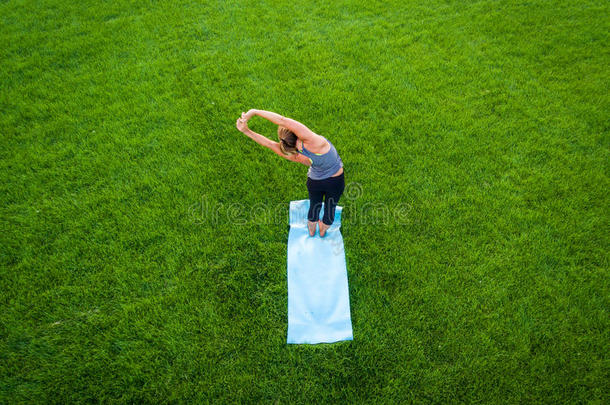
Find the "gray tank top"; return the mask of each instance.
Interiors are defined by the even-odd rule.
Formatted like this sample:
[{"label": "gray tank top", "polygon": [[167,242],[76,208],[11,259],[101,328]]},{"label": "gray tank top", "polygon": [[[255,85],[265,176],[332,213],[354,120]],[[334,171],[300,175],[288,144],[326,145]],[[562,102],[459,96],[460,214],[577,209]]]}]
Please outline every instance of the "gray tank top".
[{"label": "gray tank top", "polygon": [[301,140],[301,144],[303,151],[301,153],[310,159],[311,163],[312,163],[308,171],[308,177],[314,180],[319,180],[331,177],[334,174],[344,165],[335,147],[327,138],[323,137],[330,145],[330,150],[323,154],[319,154],[311,152],[306,149]]}]

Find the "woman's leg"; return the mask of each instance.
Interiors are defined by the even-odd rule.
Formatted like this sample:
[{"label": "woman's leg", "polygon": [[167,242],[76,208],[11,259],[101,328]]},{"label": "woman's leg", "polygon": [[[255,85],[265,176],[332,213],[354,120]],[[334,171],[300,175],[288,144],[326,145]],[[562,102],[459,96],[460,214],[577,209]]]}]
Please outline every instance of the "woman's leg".
[{"label": "woman's leg", "polygon": [[329,179],[325,195],[324,210],[322,222],[325,226],[324,227],[320,226],[320,235],[324,236],[326,230],[334,221],[336,207],[343,192],[345,187],[345,183],[343,174]]},{"label": "woman's leg", "polygon": [[325,192],[317,186],[312,180],[308,178],[307,181],[307,186],[309,195],[310,205],[308,213],[308,226],[310,235],[313,236],[315,233],[315,228],[319,219],[319,215],[322,205]]}]

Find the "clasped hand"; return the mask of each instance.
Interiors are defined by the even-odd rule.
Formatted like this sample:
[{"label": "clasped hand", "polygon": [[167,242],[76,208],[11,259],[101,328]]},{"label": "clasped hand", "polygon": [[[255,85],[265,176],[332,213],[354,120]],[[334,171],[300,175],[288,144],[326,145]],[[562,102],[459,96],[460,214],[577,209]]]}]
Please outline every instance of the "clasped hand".
[{"label": "clasped hand", "polygon": [[254,115],[255,111],[256,110],[252,109],[247,112],[242,112],[241,117],[237,119],[236,126],[238,130],[245,133],[249,128],[248,128],[247,124],[250,118]]}]

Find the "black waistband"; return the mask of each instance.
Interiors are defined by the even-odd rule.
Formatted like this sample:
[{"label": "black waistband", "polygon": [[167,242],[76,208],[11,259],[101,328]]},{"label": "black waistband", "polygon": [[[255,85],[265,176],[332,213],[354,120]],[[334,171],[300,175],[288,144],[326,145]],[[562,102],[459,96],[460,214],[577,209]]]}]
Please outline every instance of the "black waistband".
[{"label": "black waistband", "polygon": [[308,176],[308,180],[315,182],[319,182],[330,181],[343,178],[344,176],[345,171],[343,171],[340,175],[328,177],[323,179],[312,179],[312,178]]}]

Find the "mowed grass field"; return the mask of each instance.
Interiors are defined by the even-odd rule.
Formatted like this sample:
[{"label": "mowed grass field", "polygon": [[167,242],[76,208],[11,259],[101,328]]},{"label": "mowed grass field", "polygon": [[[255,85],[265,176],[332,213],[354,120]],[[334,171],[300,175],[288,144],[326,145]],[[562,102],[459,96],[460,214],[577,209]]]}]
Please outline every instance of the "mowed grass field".
[{"label": "mowed grass field", "polygon": [[[266,402],[289,403],[607,403],[610,395],[609,249],[610,3],[603,1],[237,1],[4,1],[0,10],[0,403],[56,403],[89,402],[143,403]],[[344,161],[347,189],[341,201],[354,340],[335,344],[287,345],[286,251],[289,201],[307,198],[306,167],[280,158],[236,130],[235,119],[250,108],[269,110],[298,120],[332,141]],[[277,127],[257,116],[249,123],[252,129],[277,141]]]}]

